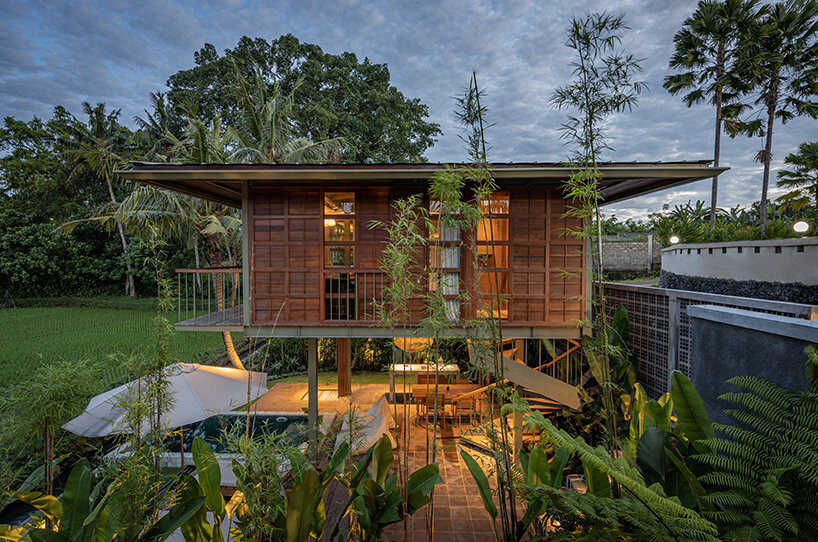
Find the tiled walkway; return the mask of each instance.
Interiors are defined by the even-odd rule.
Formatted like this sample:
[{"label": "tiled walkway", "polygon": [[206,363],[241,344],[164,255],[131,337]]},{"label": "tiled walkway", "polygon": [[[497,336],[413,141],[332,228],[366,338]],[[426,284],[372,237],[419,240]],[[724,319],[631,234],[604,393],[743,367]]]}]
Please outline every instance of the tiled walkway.
[{"label": "tiled walkway", "polygon": [[[436,441],[437,449],[436,461],[440,464],[440,472],[444,482],[435,487],[433,539],[438,542],[487,542],[496,540],[491,518],[484,508],[475,482],[459,454],[460,448],[459,436],[461,429],[448,424],[445,430],[438,428]],[[408,426],[408,465],[410,474],[427,464],[426,446],[426,430],[424,425],[415,423],[415,406],[408,407],[409,424],[404,424],[403,405],[398,404],[396,418],[399,428],[397,437],[399,448],[395,453],[395,468],[403,461],[403,428]],[[308,386],[301,383],[279,383],[259,400],[258,410],[290,411],[297,412],[308,405],[304,395]],[[364,408],[373,403],[389,389],[387,384],[353,385],[353,404]],[[426,506],[408,520],[409,535],[407,542],[427,541]],[[349,407],[349,399],[319,401],[319,412],[346,411]],[[385,541],[402,541],[404,537],[404,526],[402,522],[388,528],[385,533]],[[465,448],[476,461],[484,464],[484,472],[489,472],[489,458],[469,448]],[[389,405],[390,412],[394,412],[394,405]]]},{"label": "tiled walkway", "polygon": [[[440,465],[440,473],[445,483],[435,486],[433,539],[437,542],[488,542],[496,540],[491,518],[483,506],[477,485],[459,454],[458,428],[448,427],[442,431],[438,427],[437,450],[436,460]],[[425,428],[410,421],[409,425],[409,447],[408,464],[410,474],[427,464]],[[426,510],[424,506],[409,521],[409,541],[414,542],[427,540]],[[385,538],[390,541],[403,541],[404,531],[403,522],[388,529]],[[484,473],[489,461],[485,456],[473,450],[466,448],[467,452],[479,462],[484,464]],[[396,454],[403,460],[403,453],[399,450]],[[399,446],[404,445],[401,439]],[[410,420],[414,417],[410,413]]]}]

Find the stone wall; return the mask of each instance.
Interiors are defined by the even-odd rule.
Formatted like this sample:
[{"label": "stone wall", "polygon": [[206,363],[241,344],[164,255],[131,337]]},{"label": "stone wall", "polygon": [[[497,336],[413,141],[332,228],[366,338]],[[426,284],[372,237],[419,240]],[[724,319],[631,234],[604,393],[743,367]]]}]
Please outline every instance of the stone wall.
[{"label": "stone wall", "polygon": [[626,274],[644,275],[651,273],[658,268],[661,262],[661,245],[653,234],[643,233],[636,233],[632,234],[622,234],[615,236],[603,236],[603,265],[606,276],[613,274],[621,275]]}]

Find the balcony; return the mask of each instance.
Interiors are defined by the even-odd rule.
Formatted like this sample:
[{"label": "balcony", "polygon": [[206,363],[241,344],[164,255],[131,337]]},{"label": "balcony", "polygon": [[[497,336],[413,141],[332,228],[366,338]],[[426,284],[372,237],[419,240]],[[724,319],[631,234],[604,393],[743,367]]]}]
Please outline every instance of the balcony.
[{"label": "balcony", "polygon": [[179,331],[243,331],[242,279],[242,267],[220,267],[218,268],[194,268],[176,269],[177,281],[177,298],[178,316],[175,328]]}]

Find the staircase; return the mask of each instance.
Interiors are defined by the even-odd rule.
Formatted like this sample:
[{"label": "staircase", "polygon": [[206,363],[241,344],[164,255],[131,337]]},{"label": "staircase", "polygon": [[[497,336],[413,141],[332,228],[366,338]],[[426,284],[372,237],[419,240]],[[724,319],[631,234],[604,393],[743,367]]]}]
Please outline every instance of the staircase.
[{"label": "staircase", "polygon": [[[566,409],[577,411],[582,408],[577,385],[581,379],[581,371],[562,371],[559,375],[554,369],[557,363],[579,349],[579,343],[574,343],[570,349],[546,363],[535,368],[530,367],[511,350],[504,348],[501,358],[504,379],[521,387],[524,397],[531,406],[532,410],[537,410],[546,415],[558,412]],[[476,367],[491,373],[494,366],[487,366],[476,359],[473,347],[469,345],[470,362]],[[550,369],[553,376],[546,373]]]}]

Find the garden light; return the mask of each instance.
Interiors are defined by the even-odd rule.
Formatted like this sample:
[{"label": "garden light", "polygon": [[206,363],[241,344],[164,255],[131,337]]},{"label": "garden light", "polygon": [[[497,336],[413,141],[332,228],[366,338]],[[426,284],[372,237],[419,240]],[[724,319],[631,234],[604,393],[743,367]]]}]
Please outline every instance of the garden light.
[{"label": "garden light", "polygon": [[793,229],[796,233],[801,234],[802,234],[806,233],[809,229],[809,225],[807,222],[803,221],[798,221],[793,225]]},{"label": "garden light", "polygon": [[680,238],[678,236],[674,235],[672,236],[671,236],[669,240],[670,244],[677,244],[680,242]]}]

